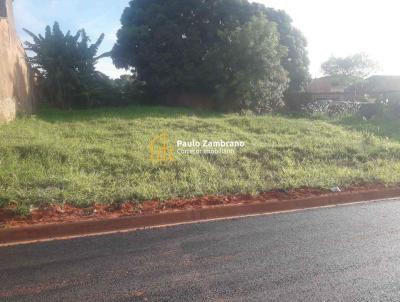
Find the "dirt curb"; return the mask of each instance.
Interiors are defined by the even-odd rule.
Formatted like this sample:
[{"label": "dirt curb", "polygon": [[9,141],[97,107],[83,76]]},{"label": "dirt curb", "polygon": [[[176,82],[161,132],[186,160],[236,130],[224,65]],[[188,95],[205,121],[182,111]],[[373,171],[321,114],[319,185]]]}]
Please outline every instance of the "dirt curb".
[{"label": "dirt curb", "polygon": [[305,198],[277,201],[266,203],[259,202],[254,203],[227,205],[196,209],[135,216],[65,223],[58,224],[36,225],[16,228],[0,229],[0,246],[19,244],[37,241],[44,241],[90,235],[139,229],[149,227],[187,223],[207,220],[229,218],[294,210],[337,205],[349,203],[368,201],[390,198],[400,197],[400,187],[375,190],[369,190],[358,192],[348,192],[329,194]]}]

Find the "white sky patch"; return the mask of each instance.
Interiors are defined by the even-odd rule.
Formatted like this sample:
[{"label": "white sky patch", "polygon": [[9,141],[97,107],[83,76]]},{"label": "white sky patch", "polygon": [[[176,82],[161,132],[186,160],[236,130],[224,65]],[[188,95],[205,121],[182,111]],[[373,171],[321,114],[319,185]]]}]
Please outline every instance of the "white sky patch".
[{"label": "white sky patch", "polygon": [[[360,52],[364,52],[380,63],[381,69],[379,73],[384,74],[400,74],[400,39],[398,33],[400,26],[400,20],[398,16],[400,9],[400,2],[392,0],[372,0],[368,1],[344,0],[327,1],[319,0],[305,0],[301,1],[289,0],[256,0],[270,7],[286,10],[294,21],[294,25],[303,32],[309,43],[308,50],[311,61],[310,71],[313,77],[320,76],[320,65],[332,55],[345,56]],[[43,33],[45,26],[58,20],[63,30],[71,29],[73,33],[84,26],[89,36],[94,40],[103,32],[107,35],[99,53],[110,51],[116,40],[116,33],[120,26],[120,18],[124,9],[128,4],[129,0],[116,0],[111,7],[109,0],[19,0],[14,2],[18,30],[21,36],[21,40],[25,41],[27,37],[22,31],[22,26],[36,33]],[[117,70],[108,58],[100,62],[97,66],[99,70],[113,77],[125,73],[125,70]]]},{"label": "white sky patch", "polygon": [[256,2],[265,3],[267,6],[285,10],[290,14],[294,21],[294,25],[304,33],[309,43],[308,49],[311,62],[310,72],[314,76],[319,76],[321,63],[328,59],[331,55],[344,56],[359,52],[364,52],[370,55],[372,59],[378,61],[381,67],[380,74],[400,74],[400,39],[398,33],[400,22],[398,15],[400,8],[400,2],[392,0],[371,0],[367,1],[341,0],[330,1],[312,0],[295,1],[291,0],[257,0]]},{"label": "white sky patch", "polygon": [[126,74],[130,74],[130,72],[124,69],[118,69],[114,66],[111,58],[102,58],[96,65],[96,69],[107,75],[112,78],[118,78],[122,75]]}]

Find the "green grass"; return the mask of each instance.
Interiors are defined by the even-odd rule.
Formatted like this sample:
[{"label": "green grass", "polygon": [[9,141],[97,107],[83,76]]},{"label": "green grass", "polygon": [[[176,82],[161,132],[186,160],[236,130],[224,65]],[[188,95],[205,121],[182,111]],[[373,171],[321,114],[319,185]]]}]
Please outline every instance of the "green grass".
[{"label": "green grass", "polygon": [[386,138],[400,142],[400,119],[390,118],[383,116],[367,121],[361,121],[360,118],[354,117],[347,117],[339,120],[339,124],[344,125],[351,129],[353,129],[364,132],[372,133],[379,137]]},{"label": "green grass", "polygon": [[[107,203],[129,200],[165,199],[208,194],[255,193],[276,188],[320,187],[343,186],[370,183],[400,183],[400,144],[399,127],[391,126],[385,121],[381,121],[382,125],[353,118],[340,120],[316,120],[279,116],[250,117],[233,115],[205,114],[195,115],[184,109],[150,108],[128,108],[62,112],[53,110],[42,111],[37,116],[20,119],[10,124],[0,125],[0,205],[15,203],[20,207],[52,203],[69,203],[84,206],[94,202]],[[234,155],[177,155],[174,162],[154,163],[149,160],[149,138],[164,130],[168,131],[171,142],[181,139],[243,140],[247,145]]]}]

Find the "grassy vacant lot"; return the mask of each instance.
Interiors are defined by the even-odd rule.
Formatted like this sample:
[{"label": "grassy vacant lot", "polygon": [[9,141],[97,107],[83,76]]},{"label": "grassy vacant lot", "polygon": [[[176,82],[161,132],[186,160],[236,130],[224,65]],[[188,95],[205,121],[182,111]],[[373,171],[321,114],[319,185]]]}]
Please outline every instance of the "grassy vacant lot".
[{"label": "grassy vacant lot", "polygon": [[[354,184],[378,182],[389,183],[400,182],[400,123],[383,121],[366,122],[355,118],[339,120],[292,118],[281,116],[245,117],[234,115],[205,114],[194,115],[184,109],[148,108],[129,108],[62,112],[50,110],[41,112],[35,117],[21,119],[13,123],[0,126],[0,206],[13,202],[21,206],[66,202],[84,206],[92,202],[107,203],[126,200],[166,199],[181,196],[186,197],[205,194],[252,193],[278,188],[348,186]],[[234,155],[177,155],[175,162],[153,163],[149,160],[148,142],[151,137],[162,130],[167,130],[172,141],[193,139],[244,140],[247,146]]]}]

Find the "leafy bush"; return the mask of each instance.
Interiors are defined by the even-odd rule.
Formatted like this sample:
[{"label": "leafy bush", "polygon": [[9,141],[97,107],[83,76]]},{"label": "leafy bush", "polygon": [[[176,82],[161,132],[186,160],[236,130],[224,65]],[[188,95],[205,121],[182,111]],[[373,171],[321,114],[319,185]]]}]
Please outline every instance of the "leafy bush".
[{"label": "leafy bush", "polygon": [[393,101],[388,103],[387,108],[388,115],[395,118],[400,118],[400,102],[396,101]]},{"label": "leafy bush", "polygon": [[114,87],[118,90],[120,99],[119,104],[123,105],[127,105],[140,104],[146,97],[144,89],[144,83],[138,80],[136,73],[132,75],[122,75],[119,79],[115,79],[113,82]]},{"label": "leafy bush", "polygon": [[332,116],[347,115],[356,113],[360,108],[360,103],[356,102],[348,101],[338,102],[326,100],[314,101],[311,93],[286,93],[285,97],[285,101],[286,109],[290,112],[294,112],[307,115],[323,115]]},{"label": "leafy bush", "polygon": [[357,113],[360,109],[360,103],[351,101],[343,101],[341,102],[325,100],[317,101],[310,101],[305,101],[296,103],[293,111],[307,115],[311,116],[312,115],[325,115],[330,117],[334,117],[344,115],[349,115]]},{"label": "leafy bush", "polygon": [[382,102],[376,102],[372,103],[365,103],[361,105],[359,110],[358,113],[363,119],[367,119],[368,120],[375,117],[380,116],[382,116],[386,110],[386,108],[385,110],[386,104]]},{"label": "leafy bush", "polygon": [[332,116],[349,115],[354,114],[359,111],[360,107],[360,103],[351,101],[344,101],[342,102],[333,102],[327,105],[327,115]]},{"label": "leafy bush", "polygon": [[305,108],[311,104],[313,103],[313,98],[311,93],[286,93],[285,96],[284,100],[285,106],[288,111],[295,112],[301,112]]}]

